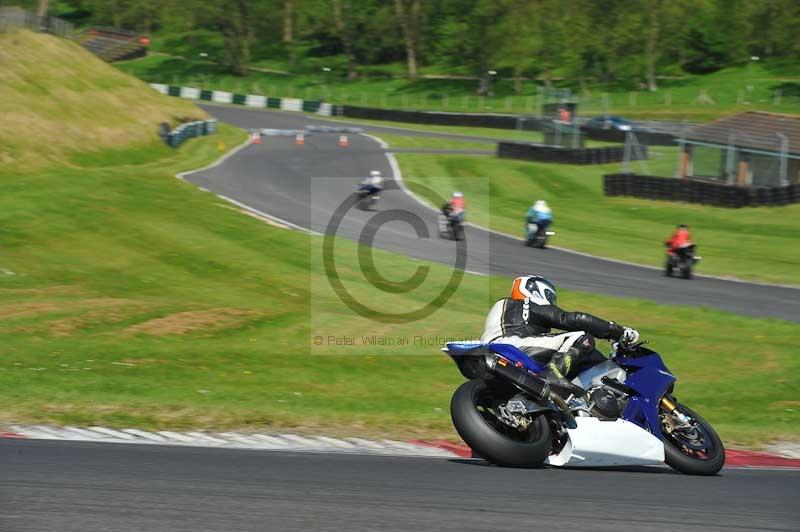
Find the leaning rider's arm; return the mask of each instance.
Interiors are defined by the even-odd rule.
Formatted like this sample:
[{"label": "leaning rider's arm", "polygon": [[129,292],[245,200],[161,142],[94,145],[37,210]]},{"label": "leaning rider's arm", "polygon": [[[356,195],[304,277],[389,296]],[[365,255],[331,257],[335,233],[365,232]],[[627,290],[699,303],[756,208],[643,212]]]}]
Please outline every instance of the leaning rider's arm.
[{"label": "leaning rider's arm", "polygon": [[536,318],[550,327],[568,331],[585,331],[598,338],[618,340],[622,336],[624,328],[617,324],[602,319],[587,313],[581,312],[567,312],[555,306],[549,305],[536,307]]}]

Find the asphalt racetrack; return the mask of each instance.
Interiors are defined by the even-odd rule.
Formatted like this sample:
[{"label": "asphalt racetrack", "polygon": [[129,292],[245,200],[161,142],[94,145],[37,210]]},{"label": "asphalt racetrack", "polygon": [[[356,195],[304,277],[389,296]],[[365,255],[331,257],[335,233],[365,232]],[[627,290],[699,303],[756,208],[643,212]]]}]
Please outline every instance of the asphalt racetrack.
[{"label": "asphalt racetrack", "polygon": [[[349,148],[338,147],[338,133],[313,133],[305,138],[305,145],[296,145],[293,137],[265,137],[262,144],[248,146],[217,167],[187,175],[187,180],[267,214],[323,234],[334,213],[356,189],[358,182],[372,170],[379,170],[387,177],[394,175],[385,149],[374,139],[364,135],[349,135]],[[610,295],[648,299],[659,303],[693,306],[706,306],[751,316],[780,318],[800,322],[800,289],[740,282],[700,276],[690,281],[663,277],[659,270],[611,261],[555,249],[539,250],[524,247],[521,241],[474,227],[467,227],[467,271],[507,276],[534,273],[551,278],[559,286]],[[428,233],[421,236],[408,223],[397,221],[385,224],[376,234],[373,245],[420,259],[456,264],[455,243],[437,238],[436,213],[401,190],[384,190],[379,205],[380,212],[396,210],[414,215],[424,221]],[[202,106],[220,120],[245,128],[301,129],[309,125],[343,125],[298,113],[274,112],[219,106]],[[374,213],[352,209],[344,216],[337,234],[356,240],[363,237],[363,230]],[[366,127],[368,133],[379,135],[382,130],[399,135],[402,130],[382,127]],[[433,136],[462,137],[458,135],[429,134]],[[409,135],[427,135],[423,133],[404,132]]]},{"label": "asphalt racetrack", "polygon": [[800,522],[800,475],[795,471],[725,470],[717,477],[687,477],[663,468],[624,470],[521,470],[496,468],[480,461],[193,448],[161,446],[0,439],[0,530],[7,532],[134,532],[355,531],[376,530],[487,531],[491,530],[594,531],[796,531]]}]

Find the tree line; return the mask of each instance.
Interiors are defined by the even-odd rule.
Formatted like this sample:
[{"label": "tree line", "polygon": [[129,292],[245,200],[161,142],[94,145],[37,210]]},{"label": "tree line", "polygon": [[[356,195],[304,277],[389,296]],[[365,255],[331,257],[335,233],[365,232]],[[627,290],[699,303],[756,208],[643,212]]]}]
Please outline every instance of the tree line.
[{"label": "tree line", "polygon": [[[565,78],[580,84],[595,82],[656,90],[659,76],[711,72],[724,67],[745,63],[753,57],[800,59],[800,2],[793,0],[468,0],[51,0],[50,11],[82,24],[114,25],[147,33],[174,34],[185,40],[221,42],[221,52],[216,59],[233,73],[245,75],[253,58],[281,58],[289,71],[301,73],[320,63],[312,60],[327,57],[340,58],[341,74],[351,80],[373,71],[369,67],[403,62],[406,77],[416,79],[425,66],[435,66],[437,71],[473,76],[478,79],[477,91],[486,92],[491,75],[515,78],[517,91],[525,77],[537,77],[546,83]],[[41,8],[41,0],[30,0],[31,9]]]}]

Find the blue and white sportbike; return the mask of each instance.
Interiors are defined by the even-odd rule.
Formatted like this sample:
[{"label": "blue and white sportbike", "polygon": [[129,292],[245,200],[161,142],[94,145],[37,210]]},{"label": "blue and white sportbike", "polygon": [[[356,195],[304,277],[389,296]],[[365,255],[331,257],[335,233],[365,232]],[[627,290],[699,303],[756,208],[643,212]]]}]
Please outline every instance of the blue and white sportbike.
[{"label": "blue and white sportbike", "polygon": [[457,432],[476,454],[494,464],[507,467],[578,466],[590,467],[657,464],[665,462],[677,471],[694,475],[714,475],[723,467],[725,459],[723,443],[712,427],[695,412],[678,402],[673,393],[675,379],[657,353],[640,345],[625,349],[615,342],[609,359],[582,372],[566,387],[550,383],[538,375],[546,368],[514,346],[506,344],[449,343],[443,349],[455,362],[467,381],[456,390],[451,400],[451,417]]}]

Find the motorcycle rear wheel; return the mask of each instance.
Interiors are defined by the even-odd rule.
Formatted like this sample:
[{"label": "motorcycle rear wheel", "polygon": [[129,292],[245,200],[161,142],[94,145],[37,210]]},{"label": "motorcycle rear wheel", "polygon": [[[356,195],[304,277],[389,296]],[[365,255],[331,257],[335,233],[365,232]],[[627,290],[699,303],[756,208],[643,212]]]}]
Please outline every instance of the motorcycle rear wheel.
[{"label": "motorcycle rear wheel", "polygon": [[693,475],[709,476],[717,474],[725,464],[725,451],[722,441],[711,425],[695,412],[687,407],[679,404],[676,409],[691,418],[698,437],[702,439],[698,442],[697,438],[689,438],[676,431],[664,433],[665,462],[674,469],[684,474]]},{"label": "motorcycle rear wheel", "polygon": [[506,467],[531,468],[541,467],[548,456],[552,446],[552,435],[548,420],[542,415],[537,416],[525,431],[519,431],[501,422],[491,411],[492,405],[499,399],[508,399],[496,397],[497,391],[490,388],[486,381],[479,379],[464,382],[455,392],[451,401],[451,415],[455,428],[464,441],[481,457],[496,465]]}]

